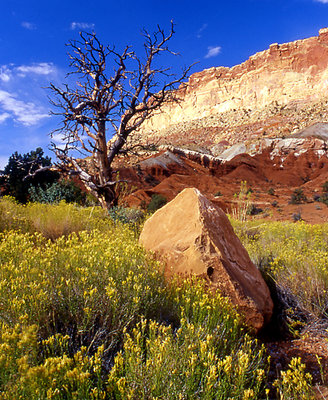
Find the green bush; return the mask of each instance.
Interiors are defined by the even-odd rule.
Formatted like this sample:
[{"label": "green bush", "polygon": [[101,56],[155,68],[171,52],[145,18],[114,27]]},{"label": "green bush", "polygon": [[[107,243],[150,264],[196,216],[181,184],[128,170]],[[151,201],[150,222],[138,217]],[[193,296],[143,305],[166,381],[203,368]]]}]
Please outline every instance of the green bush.
[{"label": "green bush", "polygon": [[0,185],[4,194],[14,197],[18,201],[25,204],[29,200],[28,195],[28,190],[30,186],[39,186],[45,189],[45,186],[53,183],[59,179],[59,174],[56,172],[49,169],[45,169],[34,176],[33,173],[42,167],[51,167],[51,159],[48,157],[44,157],[44,153],[41,148],[37,148],[36,150],[22,155],[16,152],[11,155],[4,169],[4,175],[0,177]]},{"label": "green bush", "polygon": [[148,204],[147,211],[151,213],[154,212],[163,206],[167,203],[167,199],[163,196],[160,194],[156,194],[152,195],[150,203]]},{"label": "green bush", "polygon": [[322,184],[322,189],[324,193],[328,193],[328,181],[325,181],[323,185]]},{"label": "green bush", "polygon": [[301,188],[296,188],[291,196],[290,204],[299,204],[307,201],[307,198],[303,192],[303,189]]},{"label": "green bush", "polygon": [[29,190],[30,201],[34,202],[45,203],[59,203],[60,201],[64,201],[68,203],[74,202],[80,204],[86,204],[86,195],[73,181],[69,180],[60,180],[62,181],[55,182],[51,184],[48,184],[43,187],[39,185],[30,187]]},{"label": "green bush", "polygon": [[247,211],[246,210],[247,215],[257,215],[263,212],[263,208],[262,210],[259,206],[258,208],[254,203],[250,203],[252,204],[249,204]]},{"label": "green bush", "polygon": [[142,210],[120,206],[114,206],[116,207],[112,207],[109,211],[109,215],[111,219],[115,222],[119,222],[124,224],[128,224],[132,226],[138,225],[138,224],[142,223],[145,217],[145,213]]}]

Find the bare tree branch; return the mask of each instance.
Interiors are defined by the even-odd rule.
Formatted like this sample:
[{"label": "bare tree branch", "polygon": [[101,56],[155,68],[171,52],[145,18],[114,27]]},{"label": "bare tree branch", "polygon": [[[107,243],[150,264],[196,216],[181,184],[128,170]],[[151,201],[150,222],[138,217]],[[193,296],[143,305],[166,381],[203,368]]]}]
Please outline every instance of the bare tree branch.
[{"label": "bare tree branch", "polygon": [[[138,138],[137,132],[142,123],[160,109],[163,104],[172,101],[179,101],[176,88],[187,79],[191,67],[185,68],[179,77],[172,74],[170,68],[156,67],[155,62],[159,54],[166,53],[173,55],[178,55],[169,49],[168,43],[174,34],[174,26],[172,21],[168,34],[158,26],[156,31],[152,34],[145,30],[142,31],[144,42],[144,57],[138,57],[129,45],[120,53],[113,48],[102,44],[94,33],[81,32],[79,40],[68,42],[70,66],[72,70],[68,75],[74,74],[78,76],[78,83],[73,89],[66,84],[61,88],[51,83],[50,86],[53,96],[50,100],[55,109],[52,114],[61,117],[61,126],[51,134],[53,138],[56,132],[61,132],[64,143],[64,147],[52,143],[54,151],[61,163],[78,175],[89,191],[98,198],[103,207],[109,208],[118,201],[115,189],[120,181],[113,178],[114,174],[112,167],[113,162],[117,156],[131,152],[135,154],[139,149],[145,149],[147,145],[127,139],[131,137]],[[90,155],[89,163],[84,161],[83,165],[89,164],[89,168],[82,165],[76,158],[76,151]],[[113,137],[111,142],[108,148],[108,141]]]}]

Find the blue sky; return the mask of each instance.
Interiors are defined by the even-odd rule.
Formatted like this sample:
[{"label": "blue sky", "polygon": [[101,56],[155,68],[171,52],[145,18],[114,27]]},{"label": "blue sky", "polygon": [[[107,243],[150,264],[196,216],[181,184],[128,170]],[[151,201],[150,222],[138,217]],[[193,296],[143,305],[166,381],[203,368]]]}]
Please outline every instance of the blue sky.
[{"label": "blue sky", "polygon": [[8,157],[15,151],[25,153],[40,146],[51,155],[47,149],[50,140],[48,134],[57,127],[58,122],[48,115],[51,107],[47,98],[48,93],[44,88],[51,82],[59,84],[65,81],[65,76],[68,71],[67,49],[64,45],[71,39],[77,39],[79,30],[95,31],[103,43],[114,44],[118,50],[127,44],[133,44],[138,52],[142,39],[140,31],[143,27],[153,32],[157,24],[168,29],[170,19],[174,20],[176,33],[170,47],[182,55],[168,61],[174,69],[197,62],[193,72],[214,66],[232,66],[244,61],[251,55],[267,48],[273,42],[282,43],[317,35],[320,28],[328,27],[328,0],[218,0],[214,1],[176,0],[139,2],[135,1],[105,0],[92,1],[80,0],[2,0],[0,16],[0,169],[6,165]]}]

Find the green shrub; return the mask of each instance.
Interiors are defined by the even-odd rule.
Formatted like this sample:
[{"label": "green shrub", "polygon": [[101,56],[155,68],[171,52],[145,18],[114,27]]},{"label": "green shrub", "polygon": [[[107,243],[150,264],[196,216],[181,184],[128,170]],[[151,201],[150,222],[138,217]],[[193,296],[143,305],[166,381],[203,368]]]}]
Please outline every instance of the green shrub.
[{"label": "green shrub", "polygon": [[133,208],[129,208],[121,206],[114,206],[116,207],[112,207],[109,211],[109,215],[111,219],[115,222],[119,222],[124,224],[128,224],[132,226],[142,223],[145,217],[145,213],[141,210]]},{"label": "green shrub", "polygon": [[252,204],[249,204],[247,211],[246,210],[247,215],[257,215],[263,212],[263,208],[262,210],[259,206],[258,208],[254,203],[250,203]]},{"label": "green shrub", "polygon": [[303,192],[303,189],[301,188],[297,188],[297,190],[296,188],[291,196],[290,203],[291,204],[299,204],[307,201],[307,198]]},{"label": "green shrub", "polygon": [[328,193],[328,181],[325,181],[323,185],[322,184],[322,189],[324,193]]},{"label": "green shrub", "polygon": [[167,203],[167,199],[163,196],[160,194],[156,194],[152,195],[150,203],[148,204],[147,211],[151,213],[154,212],[163,206]]},{"label": "green shrub", "polygon": [[32,174],[41,167],[51,167],[51,160],[48,156],[44,157],[44,152],[40,147],[35,150],[22,155],[16,152],[11,155],[4,169],[4,173],[0,178],[0,185],[5,194],[13,197],[18,201],[25,204],[29,200],[28,195],[28,190],[30,186],[39,186],[44,187],[48,184],[51,184],[59,179],[59,174],[51,169],[46,169],[41,171],[35,175]]},{"label": "green shrub", "polygon": [[320,197],[320,202],[321,202],[326,205],[328,206],[328,193],[324,192]]},{"label": "green shrub", "polygon": [[292,218],[294,222],[301,221],[302,219],[301,212],[296,212],[298,213],[293,213]]},{"label": "green shrub", "polygon": [[73,181],[69,180],[62,180],[60,181],[45,185],[45,187],[37,186],[31,186],[29,189],[30,201],[34,202],[45,203],[58,203],[61,201],[65,201],[68,203],[74,202],[80,204],[86,204],[86,195]]}]

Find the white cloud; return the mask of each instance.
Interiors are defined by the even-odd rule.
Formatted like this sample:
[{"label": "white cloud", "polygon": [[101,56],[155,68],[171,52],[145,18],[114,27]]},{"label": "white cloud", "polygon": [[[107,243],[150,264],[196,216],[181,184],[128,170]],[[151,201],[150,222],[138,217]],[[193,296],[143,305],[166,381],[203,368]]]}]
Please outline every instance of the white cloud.
[{"label": "white cloud", "polygon": [[36,29],[36,25],[32,23],[25,21],[21,23],[21,26],[26,29],[30,30],[34,30]]},{"label": "white cloud", "polygon": [[25,76],[30,73],[40,75],[48,75],[55,72],[55,68],[53,64],[51,63],[47,63],[43,62],[45,63],[37,63],[29,65],[22,65],[18,67],[16,67],[16,71],[21,75],[19,76]]},{"label": "white cloud", "polygon": [[57,79],[61,72],[53,63],[47,62],[36,63],[23,65],[8,64],[6,65],[0,65],[0,124],[8,123],[10,120],[16,124],[26,126],[32,126],[49,117],[48,112],[49,104],[46,98],[46,94],[43,87],[48,85],[50,79]]},{"label": "white cloud", "polygon": [[205,23],[200,27],[202,28],[198,29],[196,36],[197,38],[201,38],[202,36],[203,31],[209,26],[207,25],[209,24]]},{"label": "white cloud", "polygon": [[42,62],[44,63],[34,63],[29,65],[25,65],[15,66],[14,64],[6,65],[0,65],[0,82],[6,83],[15,78],[19,77],[20,78],[25,78],[26,76],[31,74],[36,75],[44,75],[44,76],[53,74],[57,73],[57,70],[53,63]]},{"label": "white cloud", "polygon": [[221,47],[219,46],[209,46],[208,49],[208,51],[206,55],[205,54],[205,58],[208,58],[217,56],[221,51]]},{"label": "white cloud", "polygon": [[9,82],[11,78],[11,73],[10,69],[6,66],[0,66],[0,81],[5,82]]},{"label": "white cloud", "polygon": [[52,141],[58,144],[61,144],[65,142],[64,135],[61,133],[55,133],[51,135]]},{"label": "white cloud", "polygon": [[26,102],[17,98],[17,95],[8,92],[0,89],[0,110],[2,109],[3,114],[0,115],[8,114],[5,119],[12,117],[15,121],[20,123],[25,126],[31,126],[37,124],[41,120],[50,116],[44,112],[44,110],[39,107],[32,102]]},{"label": "white cloud", "polygon": [[10,114],[6,112],[4,113],[0,113],[0,123],[2,123],[11,116],[10,115]]},{"label": "white cloud", "polygon": [[51,140],[54,144],[55,142],[56,147],[63,150],[66,148],[66,144],[67,140],[65,140],[64,135],[61,133],[56,133],[51,135]]},{"label": "white cloud", "polygon": [[80,29],[84,30],[87,29],[92,29],[96,26],[95,25],[94,23],[76,22],[72,22],[71,25],[71,30]]}]

